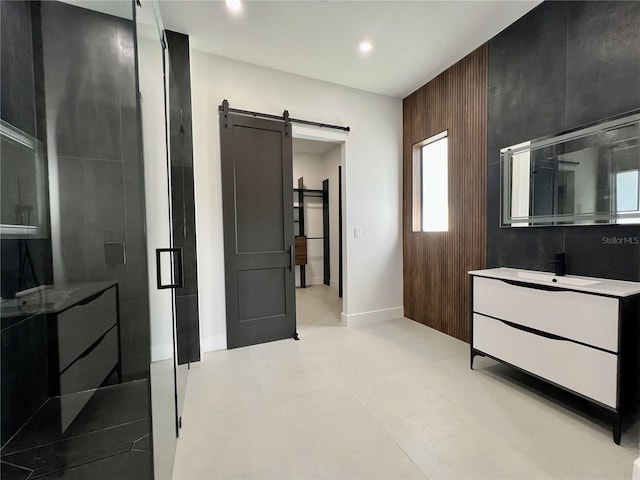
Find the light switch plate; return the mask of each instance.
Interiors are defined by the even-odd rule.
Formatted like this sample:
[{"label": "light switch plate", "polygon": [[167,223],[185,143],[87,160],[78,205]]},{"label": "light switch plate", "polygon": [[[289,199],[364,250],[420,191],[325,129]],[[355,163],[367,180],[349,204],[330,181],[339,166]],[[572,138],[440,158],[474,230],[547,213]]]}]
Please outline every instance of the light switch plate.
[{"label": "light switch plate", "polygon": [[358,227],[354,227],[354,238],[361,238],[361,227],[357,226]]}]

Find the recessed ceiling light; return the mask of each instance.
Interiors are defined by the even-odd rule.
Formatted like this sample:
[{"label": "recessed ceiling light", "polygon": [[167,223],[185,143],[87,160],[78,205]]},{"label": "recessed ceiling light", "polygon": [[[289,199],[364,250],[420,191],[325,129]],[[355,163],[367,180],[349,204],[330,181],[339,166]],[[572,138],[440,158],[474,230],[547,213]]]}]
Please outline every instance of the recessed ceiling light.
[{"label": "recessed ceiling light", "polygon": [[362,41],[359,45],[359,48],[361,52],[366,53],[370,52],[372,49],[372,45],[370,42],[366,41]]},{"label": "recessed ceiling light", "polygon": [[240,10],[242,5],[241,4],[240,0],[225,0],[225,2],[229,10],[235,11],[239,11]]}]

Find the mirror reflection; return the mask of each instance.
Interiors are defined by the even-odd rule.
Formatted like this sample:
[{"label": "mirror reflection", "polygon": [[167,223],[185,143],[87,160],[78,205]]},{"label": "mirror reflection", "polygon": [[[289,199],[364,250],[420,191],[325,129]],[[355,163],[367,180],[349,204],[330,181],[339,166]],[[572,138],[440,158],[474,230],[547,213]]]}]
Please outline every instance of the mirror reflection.
[{"label": "mirror reflection", "polygon": [[45,212],[44,165],[43,144],[35,135],[35,130],[31,134],[4,120],[0,120],[0,150],[5,158],[0,165],[0,176],[2,180],[2,189],[0,193],[0,234],[4,237],[24,237],[45,236]]},{"label": "mirror reflection", "polygon": [[501,153],[502,185],[502,226],[570,225],[640,223],[640,185],[639,181],[640,161],[640,115],[638,113],[549,138],[534,140],[502,149]]},{"label": "mirror reflection", "polygon": [[153,478],[149,373],[150,355],[149,301],[143,170],[137,100],[134,11],[132,0],[100,2],[36,2],[22,1],[0,2],[1,67],[0,178],[1,317],[1,478]]}]

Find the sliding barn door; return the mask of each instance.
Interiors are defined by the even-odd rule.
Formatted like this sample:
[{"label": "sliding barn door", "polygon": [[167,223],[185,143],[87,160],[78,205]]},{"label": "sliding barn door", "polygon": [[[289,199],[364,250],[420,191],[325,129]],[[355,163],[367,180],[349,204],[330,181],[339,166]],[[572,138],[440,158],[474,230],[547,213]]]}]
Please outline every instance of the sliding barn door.
[{"label": "sliding barn door", "polygon": [[292,145],[289,127],[281,122],[220,112],[222,182],[225,262],[227,333],[228,349],[292,337],[296,334],[293,233]]}]

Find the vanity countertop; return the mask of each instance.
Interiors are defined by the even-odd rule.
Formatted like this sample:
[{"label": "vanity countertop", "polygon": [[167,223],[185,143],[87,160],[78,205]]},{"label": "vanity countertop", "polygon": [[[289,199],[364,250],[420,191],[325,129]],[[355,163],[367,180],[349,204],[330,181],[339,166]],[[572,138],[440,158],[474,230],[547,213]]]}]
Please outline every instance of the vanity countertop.
[{"label": "vanity countertop", "polygon": [[57,284],[44,286],[12,299],[3,299],[0,304],[0,314],[1,318],[25,317],[40,314],[53,314],[58,313],[92,296],[117,284],[117,282],[111,280],[107,281],[87,282],[72,284]]},{"label": "vanity countertop", "polygon": [[558,277],[552,273],[502,267],[489,269],[469,271],[470,275],[489,278],[556,287],[560,289],[617,297],[625,297],[640,294],[640,282],[635,282],[569,275]]}]

